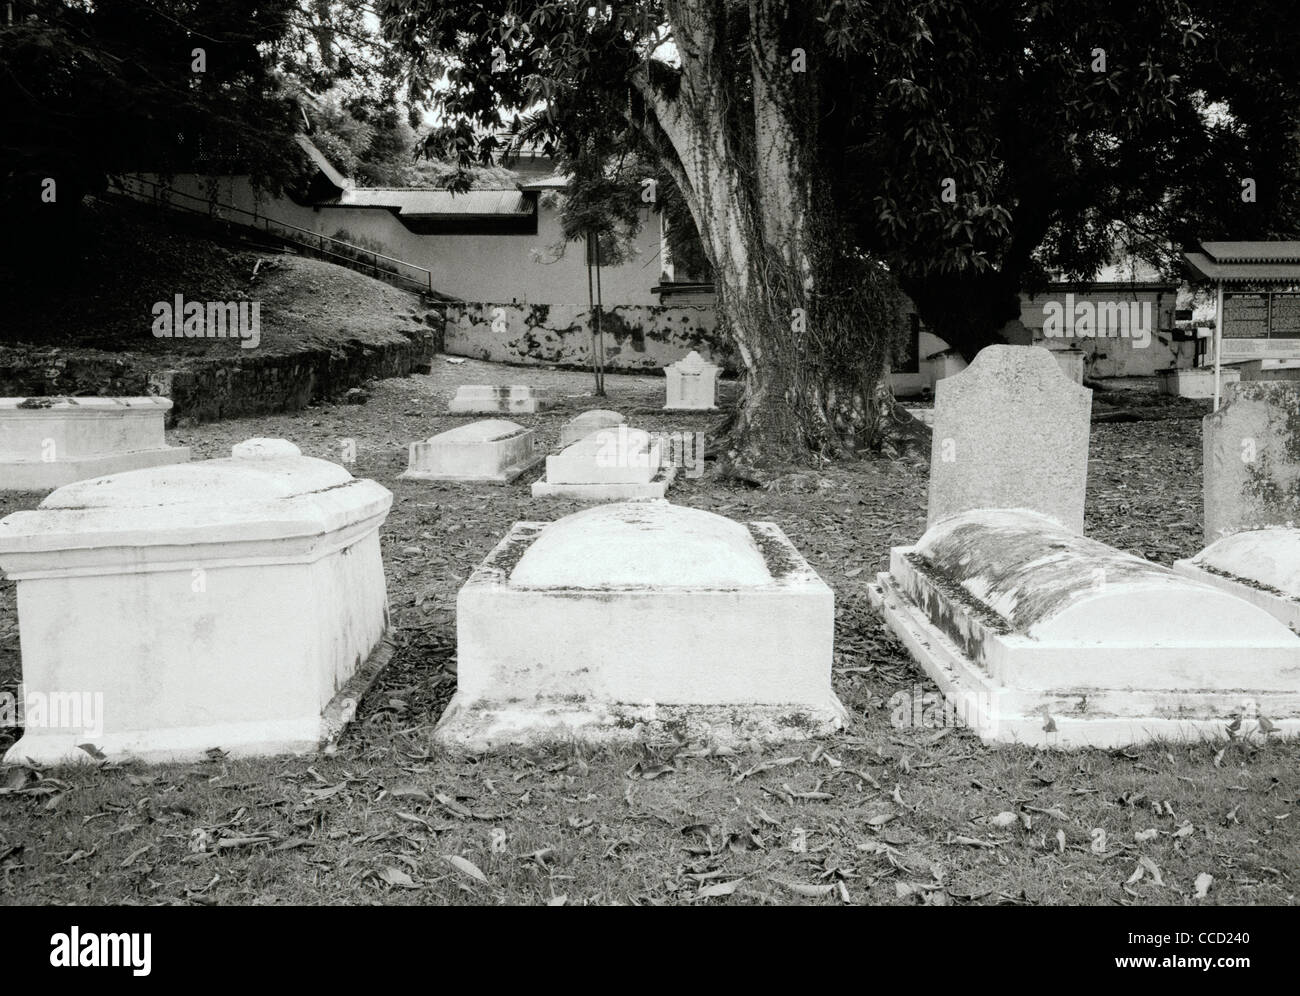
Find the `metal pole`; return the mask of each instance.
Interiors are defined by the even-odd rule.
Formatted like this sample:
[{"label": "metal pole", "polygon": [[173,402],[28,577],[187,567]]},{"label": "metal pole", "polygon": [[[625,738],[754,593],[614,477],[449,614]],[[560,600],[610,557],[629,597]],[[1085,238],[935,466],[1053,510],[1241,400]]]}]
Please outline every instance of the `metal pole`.
[{"label": "metal pole", "polygon": [[1216,285],[1217,293],[1215,334],[1214,343],[1214,360],[1215,364],[1214,381],[1214,403],[1213,410],[1217,412],[1220,406],[1221,384],[1221,350],[1223,319],[1223,284],[1221,279]]}]

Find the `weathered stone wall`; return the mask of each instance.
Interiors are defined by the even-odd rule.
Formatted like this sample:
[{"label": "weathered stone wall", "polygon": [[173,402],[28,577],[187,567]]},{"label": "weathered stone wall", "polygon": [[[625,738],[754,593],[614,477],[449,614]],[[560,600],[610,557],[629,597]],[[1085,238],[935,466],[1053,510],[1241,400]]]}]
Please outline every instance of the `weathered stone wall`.
[{"label": "weathered stone wall", "polygon": [[208,421],[245,415],[298,410],[313,401],[333,398],[366,380],[407,376],[415,365],[427,364],[440,347],[437,328],[402,329],[402,338],[378,344],[349,341],[333,349],[317,348],[284,353],[240,352],[237,356],[166,361],[153,355],[36,346],[0,346],[0,397],[91,395],[106,396],[162,395],[173,400],[172,420]]},{"label": "weathered stone wall", "polygon": [[[445,351],[450,354],[500,362],[586,368],[592,364],[592,316],[588,307],[573,305],[516,305],[485,303],[457,303],[445,305]],[[611,370],[658,370],[685,357],[692,350],[733,373],[738,366],[729,339],[719,330],[715,310],[709,306],[606,306],[602,311],[605,364]]]}]

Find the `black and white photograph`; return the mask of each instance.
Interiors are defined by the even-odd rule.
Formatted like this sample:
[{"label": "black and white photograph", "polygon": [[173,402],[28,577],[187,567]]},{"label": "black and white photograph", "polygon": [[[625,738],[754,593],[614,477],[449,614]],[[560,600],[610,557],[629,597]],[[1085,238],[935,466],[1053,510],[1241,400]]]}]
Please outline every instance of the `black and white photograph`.
[{"label": "black and white photograph", "polygon": [[[1215,0],[0,0],[0,905],[15,908],[9,961],[79,979],[191,979],[199,930],[239,930],[277,973],[334,971],[287,961],[289,908],[591,906],[1006,907],[1006,922],[949,938],[873,918],[869,943],[918,959],[978,957],[1010,926],[1054,977],[1237,981],[1280,963],[1285,941],[1254,908],[1300,904],[1300,37],[1289,1]],[[336,925],[345,946],[377,951],[387,924],[425,950],[427,919],[358,910]]]}]

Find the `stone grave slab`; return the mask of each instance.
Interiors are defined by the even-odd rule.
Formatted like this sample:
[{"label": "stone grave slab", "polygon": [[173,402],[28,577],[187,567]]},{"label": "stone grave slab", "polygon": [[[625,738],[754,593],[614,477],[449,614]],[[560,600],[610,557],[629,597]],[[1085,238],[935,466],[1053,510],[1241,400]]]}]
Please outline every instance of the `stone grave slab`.
[{"label": "stone grave slab", "polygon": [[638,498],[662,498],[677,474],[675,465],[664,466],[661,444],[643,430],[620,427],[600,430],[581,439],[558,454],[546,457],[546,478],[532,484],[533,497],[564,497],[601,501],[619,501]]},{"label": "stone grave slab", "polygon": [[127,470],[188,461],[190,454],[188,447],[169,447],[165,441],[165,419],[173,404],[169,399],[156,397],[35,397],[31,398],[0,398],[0,490],[46,491],[73,482]]},{"label": "stone grave slab", "polygon": [[92,759],[78,744],[91,743],[112,760],[199,760],[213,747],[241,756],[309,752],[337,736],[392,649],[386,638],[388,610],[378,533],[393,495],[373,481],[355,479],[336,463],[304,457],[284,440],[254,440],[236,447],[231,458],[136,470],[67,485],[50,494],[37,509],[17,512],[0,521],[0,568],[16,584],[25,694],[76,702],[99,700],[98,722],[66,714],[69,721],[30,723],[5,759],[50,764]]},{"label": "stone grave slab", "polygon": [[1227,591],[1265,610],[1300,635],[1300,529],[1278,526],[1234,533],[1217,540],[1194,557],[1175,562],[1174,571]]},{"label": "stone grave slab", "polygon": [[664,368],[666,379],[666,399],[664,411],[716,411],[717,380],[720,373],[719,367],[706,361],[695,351],[691,351],[685,358]]},{"label": "stone grave slab", "polygon": [[528,414],[540,412],[555,407],[558,402],[550,389],[521,385],[506,386],[490,385],[463,385],[458,388],[456,395],[449,404],[449,414]]},{"label": "stone grave slab", "polygon": [[439,742],[480,750],[511,743],[657,741],[667,736],[719,745],[804,739],[839,729],[846,716],[831,687],[834,620],[834,595],[774,523],[742,524],[711,513],[652,499],[597,506],[551,523],[519,521],[461,588],[457,603],[458,657],[457,690],[434,734]]},{"label": "stone grave slab", "polygon": [[1252,381],[1231,385],[1218,412],[1205,416],[1202,423],[1203,454],[1204,539],[1207,546],[1226,534],[1274,525],[1300,524],[1300,383],[1280,381]]},{"label": "stone grave slab", "polygon": [[[1164,394],[1195,399],[1212,399],[1215,393],[1213,367],[1202,367],[1185,369],[1166,369],[1157,371],[1159,392]],[[1220,370],[1220,391],[1221,395],[1225,392],[1228,384],[1237,383],[1242,379],[1242,372],[1234,367],[1222,366]]]},{"label": "stone grave slab", "polygon": [[1290,359],[1261,359],[1248,361],[1237,364],[1240,374],[1240,380],[1244,382],[1249,381],[1274,380],[1293,381],[1300,380],[1300,360]]},{"label": "stone grave slab", "polygon": [[471,483],[510,483],[541,462],[545,454],[537,448],[537,431],[506,420],[489,419],[460,426],[425,440],[409,444],[409,468],[399,476],[403,479],[430,481],[457,481]]},{"label": "stone grave slab", "polygon": [[1116,747],[1161,738],[1188,740],[1221,736],[1232,719],[1266,717],[1284,736],[1300,732],[1300,638],[1266,611],[1219,588],[1082,537],[1048,517],[1027,509],[973,510],[938,522],[912,547],[893,548],[889,566],[868,589],[870,601],[965,722],[986,741],[1074,747]]},{"label": "stone grave slab", "polygon": [[1069,381],[1050,352],[1043,347],[996,345],[984,348],[966,370],[936,383],[927,525],[932,525],[948,516],[979,508],[1028,508],[1050,516],[1076,532],[1082,533],[1092,392]]},{"label": "stone grave slab", "polygon": [[595,409],[581,413],[561,428],[559,443],[561,447],[566,447],[602,429],[615,428],[626,423],[625,417],[616,411]]}]

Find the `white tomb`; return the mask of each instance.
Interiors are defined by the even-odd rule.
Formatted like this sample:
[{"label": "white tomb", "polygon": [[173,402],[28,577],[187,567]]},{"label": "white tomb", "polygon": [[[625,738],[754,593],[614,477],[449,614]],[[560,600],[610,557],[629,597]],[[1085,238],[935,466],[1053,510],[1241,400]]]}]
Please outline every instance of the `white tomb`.
[{"label": "white tomb", "polygon": [[721,369],[717,366],[707,362],[695,351],[691,351],[685,358],[664,368],[666,379],[666,400],[664,411],[716,411],[717,379]]},{"label": "white tomb", "polygon": [[1215,587],[1080,536],[1049,517],[1026,509],[967,511],[935,523],[913,547],[893,548],[889,570],[868,587],[870,601],[945,695],[953,711],[987,741],[1040,745],[1112,747],[1158,738],[1191,739],[1221,736],[1234,718],[1266,717],[1284,734],[1300,733],[1300,638],[1262,609]]},{"label": "white tomb", "polygon": [[615,428],[625,424],[625,417],[616,411],[595,409],[583,412],[562,427],[560,432],[559,443],[561,447],[566,447],[602,429]]},{"label": "white tomb", "polygon": [[1178,561],[1173,565],[1176,572],[1225,590],[1265,610],[1300,635],[1300,529],[1281,526],[1235,532],[1212,543],[1193,558]]},{"label": "white tomb", "polygon": [[409,447],[409,468],[399,476],[403,479],[495,483],[510,483],[539,463],[546,455],[537,448],[536,431],[506,420],[490,419],[461,426],[425,440],[411,443]]},{"label": "white tomb", "polygon": [[479,750],[512,742],[653,740],[665,736],[720,745],[810,738],[839,728],[846,716],[831,687],[834,617],[834,595],[774,523],[741,524],[708,512],[654,500],[602,505],[553,522],[518,522],[460,589],[457,604],[458,688],[434,735],[441,742]]},{"label": "white tomb", "polygon": [[[1157,371],[1159,393],[1187,398],[1200,399],[1213,398],[1215,393],[1215,373],[1213,367],[1201,367],[1197,368],[1170,368]],[[1220,394],[1223,395],[1227,384],[1240,382],[1242,373],[1234,367],[1222,366],[1220,370]]]},{"label": "white tomb", "polygon": [[449,414],[527,414],[540,412],[553,407],[558,403],[550,389],[521,385],[507,386],[485,385],[465,385],[458,388],[457,393],[449,405]]},{"label": "white tomb", "polygon": [[[336,463],[304,457],[284,440],[253,440],[235,447],[231,458],[138,470],[68,485],[49,495],[36,510],[17,512],[0,521],[0,569],[16,582],[24,690],[28,700],[88,704],[80,714],[29,722],[5,759],[46,764],[91,759],[78,745],[87,742],[112,759],[181,760],[201,758],[212,747],[243,756],[310,751],[337,735],[392,649],[385,638],[388,612],[378,532],[393,495],[373,481],[354,479]],[[96,721],[86,722],[93,701]]]},{"label": "white tomb", "polygon": [[49,490],[72,482],[127,470],[188,461],[191,452],[185,447],[168,447],[165,441],[165,419],[173,404],[169,399],[157,397],[38,397],[34,398],[0,398],[0,490]]},{"label": "white tomb", "polygon": [[533,497],[564,497],[603,501],[618,501],[640,498],[662,498],[676,475],[676,465],[664,466],[662,445],[645,431],[621,426],[613,429],[600,430],[567,447],[559,454],[546,457],[546,478],[531,485]]}]

